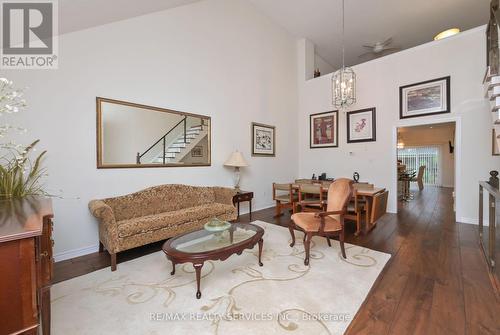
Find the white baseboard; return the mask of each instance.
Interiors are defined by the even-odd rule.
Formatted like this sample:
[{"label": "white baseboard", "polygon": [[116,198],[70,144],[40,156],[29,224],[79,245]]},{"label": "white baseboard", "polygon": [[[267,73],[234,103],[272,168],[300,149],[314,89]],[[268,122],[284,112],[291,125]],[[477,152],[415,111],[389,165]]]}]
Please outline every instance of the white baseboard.
[{"label": "white baseboard", "polygon": [[[58,262],[78,257],[93,253],[98,252],[99,248],[99,244],[76,249],[61,252],[54,255],[55,262]],[[252,210],[252,212],[270,208],[275,206],[273,204],[268,204]],[[239,215],[247,214],[249,210],[242,210]]]},{"label": "white baseboard", "polygon": [[99,244],[95,245],[94,245],[76,249],[66,251],[55,254],[54,257],[55,262],[58,262],[78,257],[93,253],[98,252],[99,248]]},{"label": "white baseboard", "polygon": [[[461,223],[477,225],[479,224],[479,222],[478,218],[474,218],[460,217],[462,218],[457,218],[457,222]],[[483,225],[485,226],[489,226],[489,222],[487,219],[483,219]]]}]

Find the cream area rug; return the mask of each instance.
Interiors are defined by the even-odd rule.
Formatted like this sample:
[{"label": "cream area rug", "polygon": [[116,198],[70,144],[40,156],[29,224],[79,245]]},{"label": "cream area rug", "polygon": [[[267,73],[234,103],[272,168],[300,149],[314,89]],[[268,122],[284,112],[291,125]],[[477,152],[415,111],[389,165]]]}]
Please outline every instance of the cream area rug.
[{"label": "cream area rug", "polygon": [[171,264],[161,251],[127,262],[118,264],[118,270],[112,273],[108,267],[52,286],[52,330],[55,335],[106,334],[148,334],[152,335],[167,334],[291,334],[343,334],[368,294],[371,287],[389,259],[390,255],[350,244],[346,244],[347,260],[342,259],[338,242],[332,240],[332,247],[328,247],[325,238],[312,237],[310,266],[303,266],[304,252],[301,232],[296,232],[297,242],[294,248],[288,247],[291,239],[288,229],[273,224],[257,221],[253,223],[264,228],[263,268],[258,266],[258,247],[233,256],[224,261],[209,261],[203,266],[201,284],[202,296],[199,300],[195,298],[196,288],[194,269],[190,263],[177,265],[176,275],[170,276]]}]

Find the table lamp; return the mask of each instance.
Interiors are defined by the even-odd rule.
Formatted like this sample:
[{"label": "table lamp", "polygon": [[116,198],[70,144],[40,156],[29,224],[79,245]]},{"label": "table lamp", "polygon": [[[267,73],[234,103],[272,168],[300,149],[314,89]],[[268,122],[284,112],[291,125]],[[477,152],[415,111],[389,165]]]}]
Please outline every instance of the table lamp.
[{"label": "table lamp", "polygon": [[233,182],[234,180],[234,186],[237,191],[240,191],[239,185],[240,179],[240,167],[244,167],[248,166],[248,164],[245,160],[242,154],[238,151],[234,151],[224,164],[224,166],[233,167],[235,168],[234,173]]}]

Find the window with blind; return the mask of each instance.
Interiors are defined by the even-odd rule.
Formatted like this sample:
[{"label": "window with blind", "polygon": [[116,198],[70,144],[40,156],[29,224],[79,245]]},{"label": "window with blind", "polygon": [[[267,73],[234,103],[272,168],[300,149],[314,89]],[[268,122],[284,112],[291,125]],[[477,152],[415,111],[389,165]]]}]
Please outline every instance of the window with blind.
[{"label": "window with blind", "polygon": [[418,172],[419,166],[425,165],[426,167],[423,179],[424,184],[439,186],[441,183],[440,151],[440,147],[436,146],[427,146],[423,147],[406,147],[402,149],[398,149],[398,160],[401,160],[406,166],[406,171],[414,171]]}]

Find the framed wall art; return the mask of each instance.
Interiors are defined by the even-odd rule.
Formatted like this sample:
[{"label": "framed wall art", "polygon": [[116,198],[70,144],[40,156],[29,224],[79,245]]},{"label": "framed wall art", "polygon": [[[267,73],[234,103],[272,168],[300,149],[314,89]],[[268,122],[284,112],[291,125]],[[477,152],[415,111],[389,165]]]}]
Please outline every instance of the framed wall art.
[{"label": "framed wall art", "polygon": [[310,116],[310,148],[315,148],[338,147],[338,111],[331,111],[327,112],[312,114]]},{"label": "framed wall art", "polygon": [[195,146],[191,151],[191,156],[194,157],[203,157],[203,146]]},{"label": "framed wall art", "polygon": [[266,156],[275,157],[275,127],[273,126],[257,123],[252,123],[252,156]]},{"label": "framed wall art", "polygon": [[374,107],[372,108],[364,109],[355,111],[351,111],[346,113],[347,119],[347,143],[368,142],[372,141],[376,141],[376,108]]},{"label": "framed wall art", "polygon": [[450,113],[450,76],[404,86],[400,87],[400,119],[433,115],[436,114]]}]

